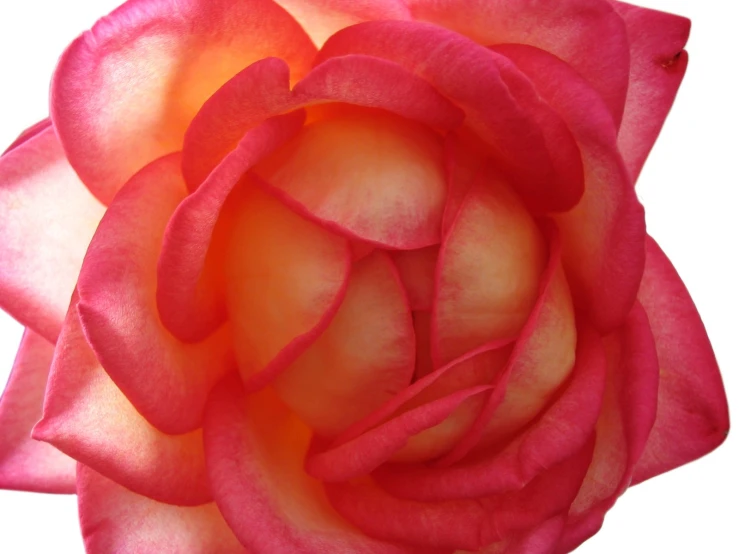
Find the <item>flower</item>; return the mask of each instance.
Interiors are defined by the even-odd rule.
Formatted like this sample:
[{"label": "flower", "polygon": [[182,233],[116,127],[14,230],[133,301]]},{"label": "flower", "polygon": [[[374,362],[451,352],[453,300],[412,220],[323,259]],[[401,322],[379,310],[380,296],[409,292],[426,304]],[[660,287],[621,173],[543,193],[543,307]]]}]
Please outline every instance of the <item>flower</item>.
[{"label": "flower", "polygon": [[665,117],[686,65],[687,20],[621,4],[590,0],[551,3],[478,1],[316,2],[138,0],[127,3],[73,43],[62,58],[52,86],[52,119],[26,131],[0,160],[3,307],[28,327],[1,409],[0,483],[13,488],[79,493],[83,535],[89,552],[454,552],[568,552],[594,533],[625,487],[702,456],[724,440],[729,422],[720,376],[698,314],[673,268],[646,232],[633,184]]}]

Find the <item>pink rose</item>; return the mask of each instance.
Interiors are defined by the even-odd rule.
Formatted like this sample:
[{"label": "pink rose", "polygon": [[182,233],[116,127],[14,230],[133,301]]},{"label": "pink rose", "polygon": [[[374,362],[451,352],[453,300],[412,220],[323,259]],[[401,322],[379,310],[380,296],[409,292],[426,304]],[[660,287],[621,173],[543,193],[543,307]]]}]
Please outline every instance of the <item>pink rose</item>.
[{"label": "pink rose", "polygon": [[701,457],[719,445],[728,432],[728,412],[721,378],[700,317],[673,266],[645,231],[644,212],[632,188],[686,71],[687,19],[608,0],[130,0],[72,43],[62,57],[52,83],[51,118],[25,131],[0,159],[0,306],[28,328],[0,406],[0,487],[78,494],[85,547],[89,553],[275,553],[338,554],[567,553],[598,531],[606,513],[627,487]]}]

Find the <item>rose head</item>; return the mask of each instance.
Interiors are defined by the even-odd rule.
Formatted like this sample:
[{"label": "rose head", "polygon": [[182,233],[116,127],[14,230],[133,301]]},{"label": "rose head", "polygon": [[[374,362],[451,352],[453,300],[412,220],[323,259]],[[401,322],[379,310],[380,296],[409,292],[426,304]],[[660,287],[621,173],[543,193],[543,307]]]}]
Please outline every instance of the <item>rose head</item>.
[{"label": "rose head", "polygon": [[82,528],[88,553],[448,554],[468,552],[523,554],[570,552],[600,529],[604,516],[627,487],[701,457],[724,441],[729,420],[721,378],[699,315],[673,267],[646,230],[633,185],[665,119],[686,68],[687,19],[608,0],[373,0],[130,0],[72,43],[62,57],[52,83],[51,118],[25,131],[0,159],[0,305],[28,328],[0,406],[0,485],[11,489],[78,493]]}]

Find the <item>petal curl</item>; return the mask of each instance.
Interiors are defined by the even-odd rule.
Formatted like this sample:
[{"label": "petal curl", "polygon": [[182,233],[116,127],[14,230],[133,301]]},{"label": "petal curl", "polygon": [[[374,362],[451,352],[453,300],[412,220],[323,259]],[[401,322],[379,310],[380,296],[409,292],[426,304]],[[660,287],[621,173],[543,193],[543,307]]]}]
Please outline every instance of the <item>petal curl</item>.
[{"label": "petal curl", "polygon": [[697,459],[715,449],[726,439],[729,428],[729,417],[726,394],[714,354],[699,314],[686,288],[672,264],[653,239],[649,236],[646,243],[647,261],[643,280],[639,292],[639,300],[647,313],[656,345],[660,369],[657,417],[642,457],[637,465],[633,480],[635,484]]},{"label": "petal curl", "polygon": [[77,470],[80,521],[86,552],[90,554],[141,554],[145,553],[170,554],[249,554],[232,533],[215,505],[211,503],[196,507],[182,507],[163,504],[131,492],[80,463]]},{"label": "petal curl", "polygon": [[173,211],[185,196],[186,192],[180,169],[180,154],[173,154],[157,160],[137,173],[120,192],[102,220],[89,247],[78,281],[79,311],[86,336],[102,366],[140,413],[157,428],[167,433],[182,433],[191,431],[200,425],[204,405],[210,388],[233,364],[230,348],[230,328],[223,326],[201,343],[183,344],[164,328],[157,313],[156,302],[156,268],[166,224]]},{"label": "petal curl", "polygon": [[52,83],[51,115],[71,164],[96,197],[108,204],[118,189],[140,168],[163,155],[180,150],[186,128],[205,100],[226,81],[247,65],[268,56],[280,56],[289,62],[298,76],[305,73],[316,51],[308,37],[293,18],[271,0],[180,0],[129,0],[73,42],[62,57]]},{"label": "petal curl", "polygon": [[570,65],[585,78],[603,99],[616,125],[621,121],[629,82],[629,41],[623,21],[606,0],[561,0],[550,2],[495,0],[407,0],[414,18],[438,24],[463,34],[486,46],[507,43],[525,44],[550,52]]},{"label": "petal curl", "polygon": [[687,41],[691,24],[686,18],[613,0],[614,7],[624,20],[629,39],[631,61],[628,92],[623,120],[619,129],[618,144],[632,179],[635,182],[671,108],[687,67],[688,55],[683,49]]},{"label": "petal curl", "polygon": [[254,552],[269,554],[281,554],[285,552],[299,552],[307,554],[422,554],[415,549],[370,538],[348,524],[329,505],[320,482],[308,476],[301,465],[310,441],[310,430],[295,417],[269,389],[247,396],[237,378],[226,379],[213,391],[208,407],[204,430],[207,462],[215,499],[226,520],[243,543]]},{"label": "petal curl", "polygon": [[80,181],[67,161],[52,127],[48,126],[0,157],[0,211],[3,215],[0,221],[0,307],[22,323],[53,343],[58,335],[69,301],[77,280],[85,251],[104,211],[103,206],[94,198]]},{"label": "petal curl", "polygon": [[34,424],[40,419],[49,370],[54,352],[54,345],[39,335],[27,329],[24,334],[8,383],[0,399],[0,488],[16,490],[57,493],[75,493],[75,461],[50,445],[32,440],[31,433]]},{"label": "petal curl", "polygon": [[306,424],[323,437],[333,436],[370,413],[409,385],[414,369],[413,324],[407,300],[398,276],[387,254],[377,251],[354,264],[344,300],[336,315],[321,336],[289,367],[276,380],[274,385],[278,394]]},{"label": "petal curl", "polygon": [[180,505],[199,505],[211,500],[206,474],[201,430],[182,435],[167,435],[152,427],[135,409],[102,368],[87,342],[80,322],[75,294],[57,344],[57,351],[52,364],[42,418],[33,431],[34,438],[48,442],[94,470],[137,493],[161,502]]},{"label": "petal curl", "polygon": [[602,331],[612,331],[625,320],[634,301],[643,270],[645,226],[644,211],[636,196],[616,143],[616,129],[604,104],[592,88],[571,68],[551,54],[532,47],[519,45],[503,45],[495,49],[514,61],[532,81],[540,94],[567,122],[580,147],[585,171],[585,195],[574,209],[555,218],[562,233],[564,261],[576,303],[588,312],[594,324]]},{"label": "petal curl", "polygon": [[332,35],[317,56],[318,64],[332,57],[361,54],[394,61],[427,81],[466,112],[468,126],[483,139],[499,164],[515,177],[511,180],[528,206],[536,213],[567,210],[576,204],[582,194],[583,177],[580,153],[570,131],[560,117],[538,97],[529,80],[506,59],[454,32],[432,25],[418,22],[376,21],[356,25]]},{"label": "petal curl", "polygon": [[42,120],[24,130],[6,149],[3,153],[4,155],[40,133],[52,125],[51,118],[46,118]]}]

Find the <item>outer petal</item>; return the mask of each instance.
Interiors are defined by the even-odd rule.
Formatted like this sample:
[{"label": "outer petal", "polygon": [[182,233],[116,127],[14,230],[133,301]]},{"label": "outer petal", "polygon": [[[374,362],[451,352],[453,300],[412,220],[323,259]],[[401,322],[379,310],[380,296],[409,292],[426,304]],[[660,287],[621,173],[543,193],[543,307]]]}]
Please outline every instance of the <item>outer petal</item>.
[{"label": "outer petal", "polygon": [[660,378],[656,421],[634,475],[635,484],[701,457],[719,446],[726,438],[729,428],[729,419],[726,395],[713,351],[699,315],[685,287],[675,269],[653,239],[647,238],[647,264],[638,297],[647,314],[655,340],[660,368]]},{"label": "outer petal", "polygon": [[684,49],[690,30],[690,20],[671,14],[613,1],[614,8],[624,18],[629,39],[631,61],[628,92],[624,117],[619,130],[618,143],[631,177],[635,182],[670,110],[686,70],[688,57]]},{"label": "outer petal", "polygon": [[82,179],[101,201],[108,203],[116,192],[137,170],[158,157],[181,149],[183,136],[189,122],[206,99],[221,85],[245,66],[268,56],[279,56],[287,60],[299,76],[307,69],[315,51],[308,37],[290,15],[270,0],[130,0],[72,43],[61,59],[52,86],[52,118],[71,163]]},{"label": "outer petal", "polygon": [[40,418],[49,369],[54,351],[54,345],[32,331],[26,330],[7,385],[0,399],[0,488],[42,492],[75,493],[75,462],[50,445],[31,440],[31,428]]},{"label": "outer petal", "polygon": [[90,554],[149,554],[248,554],[247,550],[236,539],[214,504],[192,507],[180,507],[163,504],[131,492],[102,476],[84,465],[80,464],[77,471],[80,519],[86,552]]},{"label": "outer petal", "polygon": [[641,306],[637,303],[623,327],[606,339],[609,364],[605,397],[596,430],[596,444],[593,460],[578,495],[570,508],[566,525],[557,552],[569,552],[595,533],[600,527],[606,513],[630,484],[637,462],[641,456],[654,423],[657,409],[657,395],[659,380],[659,369],[656,350],[646,314]]},{"label": "outer petal", "polygon": [[40,133],[52,125],[51,118],[47,118],[40,121],[26,129],[11,143],[3,153],[3,155],[11,151]]},{"label": "outer petal", "polygon": [[43,417],[33,430],[34,438],[48,442],[98,472],[135,492],[162,502],[183,505],[198,505],[210,500],[210,492],[206,475],[201,430],[182,435],[167,435],[152,427],[135,409],[104,371],[86,341],[77,313],[77,298],[74,298],[58,341],[45,400]]},{"label": "outer petal", "polygon": [[204,405],[210,388],[233,363],[230,347],[230,328],[222,327],[202,343],[184,345],[163,327],[156,310],[156,267],[166,223],[186,192],[180,170],[180,156],[176,154],[161,158],[145,168],[130,180],[107,211],[87,252],[78,283],[80,315],[86,336],[103,367],[141,414],[151,423],[164,432],[179,433],[191,431],[200,425]]},{"label": "outer petal", "polygon": [[582,165],[579,151],[569,130],[560,117],[538,97],[529,80],[506,59],[454,32],[432,25],[416,22],[374,21],[342,30],[327,41],[316,60],[320,63],[331,57],[353,54],[362,54],[394,61],[430,82],[436,89],[466,111],[468,126],[482,138],[499,164],[516,178],[511,179],[526,204],[535,212],[562,211],[573,207],[582,195]]},{"label": "outer petal", "polygon": [[529,76],[541,94],[569,125],[580,147],[585,171],[585,193],[579,204],[571,211],[556,218],[562,234],[564,260],[576,302],[588,312],[594,324],[602,331],[611,331],[624,321],[634,301],[643,270],[645,225],[643,209],[634,192],[617,146],[615,128],[606,107],[587,83],[568,66],[550,54],[536,48],[518,45],[506,45],[495,48],[514,61],[521,70]]},{"label": "outer petal", "polygon": [[208,468],[216,501],[226,520],[240,540],[256,554],[282,554],[288,552],[299,552],[305,554],[412,554],[415,549],[372,539],[347,524],[328,504],[320,482],[309,477],[303,470],[302,462],[310,440],[310,431],[268,389],[246,397],[237,378],[225,379],[213,392],[209,404],[204,430]]},{"label": "outer petal", "polygon": [[275,2],[285,8],[305,29],[316,45],[322,45],[326,39],[340,29],[364,21],[391,19],[410,19],[410,13],[405,0],[363,0],[359,2],[355,0],[275,0]]},{"label": "outer petal", "polygon": [[79,180],[67,161],[57,139],[53,128],[47,127],[4,154],[0,159],[0,239],[0,307],[22,323],[52,342],[56,340],[76,281],[85,251],[104,210]]},{"label": "outer petal", "polygon": [[481,550],[479,554],[551,554],[557,543],[562,533],[566,518],[564,515],[558,515],[546,521],[521,535],[506,541],[495,543]]},{"label": "outer petal", "polygon": [[606,0],[559,0],[554,2],[495,0],[408,0],[414,18],[435,23],[462,33],[485,45],[512,43],[531,45],[550,52],[570,65],[585,78],[604,100],[616,124],[620,123],[629,82],[629,43],[623,22]]}]

